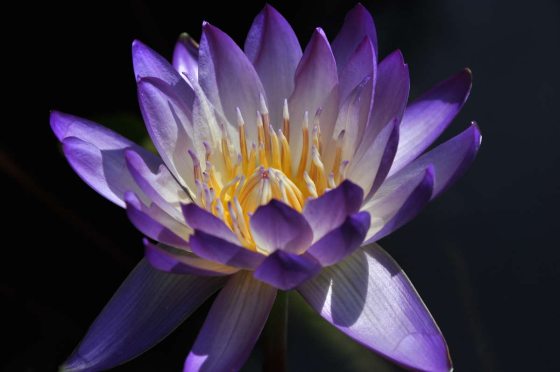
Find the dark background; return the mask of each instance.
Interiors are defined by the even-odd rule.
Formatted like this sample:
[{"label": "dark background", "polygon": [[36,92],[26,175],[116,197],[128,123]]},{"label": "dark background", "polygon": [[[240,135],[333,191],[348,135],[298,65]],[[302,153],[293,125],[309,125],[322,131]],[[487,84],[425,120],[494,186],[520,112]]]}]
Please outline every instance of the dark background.
[{"label": "dark background", "polygon": [[[471,0],[364,1],[373,14],[378,30],[381,57],[400,47],[409,63],[412,82],[412,97],[468,65],[475,75],[470,100],[444,137],[457,133],[472,120],[478,121],[485,139],[478,157],[471,170],[457,185],[427,208],[420,217],[381,243],[406,270],[446,336],[457,371],[495,371],[556,370],[560,329],[560,240],[558,230],[560,200],[559,141],[560,2],[556,1]],[[73,173],[62,156],[48,125],[49,109],[57,109],[102,122],[141,141],[142,134],[130,55],[131,40],[139,38],[169,58],[178,33],[187,31],[198,39],[203,18],[219,26],[241,44],[253,18],[264,4],[257,1],[229,2],[223,5],[210,1],[184,1],[176,6],[159,1],[112,2],[85,1],[68,4],[52,2],[36,7],[26,3],[2,13],[16,21],[2,36],[4,95],[0,158],[2,229],[2,267],[0,274],[2,352],[0,358],[0,369],[10,371],[53,371],[72,350],[96,315],[142,254],[141,236],[128,222],[124,212],[93,192]],[[292,296],[289,354],[291,370],[398,370],[329,328]],[[321,25],[332,39],[353,1],[271,1],[293,25],[304,46],[315,26]],[[118,371],[179,370],[208,308],[207,304],[164,342]],[[258,346],[246,369],[258,370]]]}]

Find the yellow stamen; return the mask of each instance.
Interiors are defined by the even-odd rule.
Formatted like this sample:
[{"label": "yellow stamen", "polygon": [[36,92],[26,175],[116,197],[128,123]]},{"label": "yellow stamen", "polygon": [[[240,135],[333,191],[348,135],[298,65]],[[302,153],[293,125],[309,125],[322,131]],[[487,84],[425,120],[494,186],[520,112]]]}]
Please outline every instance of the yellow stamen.
[{"label": "yellow stamen", "polygon": [[281,163],[280,146],[277,135],[274,131],[270,125],[271,145],[271,159],[272,167],[276,168],[277,169],[281,169],[282,167]]},{"label": "yellow stamen", "polygon": [[303,174],[306,169],[308,160],[309,142],[308,116],[308,112],[306,110],[302,127],[302,150],[299,164],[297,174],[297,180],[303,180]]},{"label": "yellow stamen", "polygon": [[[329,158],[329,170],[325,169],[321,136],[320,119],[321,109],[316,111],[311,132],[309,126],[309,113],[305,111],[301,131],[301,153],[297,160],[297,170],[292,171],[292,152],[297,150],[290,147],[290,120],[287,100],[284,100],[282,130],[274,130],[264,96],[260,95],[260,108],[256,120],[256,138],[247,138],[247,132],[240,108],[236,109],[239,140],[239,148],[235,147],[229,136],[226,122],[221,127],[221,136],[217,134],[206,142],[202,142],[204,154],[187,151],[192,160],[197,204],[222,220],[234,233],[242,245],[251,250],[260,251],[254,241],[249,226],[250,216],[258,207],[268,203],[272,199],[280,200],[301,213],[308,197],[315,198],[334,188],[344,179],[349,160],[343,158],[343,152],[345,131],[341,131],[334,143],[334,158]],[[203,157],[205,168],[201,166],[198,156]]]},{"label": "yellow stamen", "polygon": [[289,142],[290,130],[290,122],[288,104],[287,99],[284,100],[283,113],[283,125],[282,130]]},{"label": "yellow stamen", "polygon": [[291,152],[288,141],[286,137],[282,131],[280,131],[280,140],[282,149],[281,156],[281,161],[282,167],[281,169],[286,175],[289,179],[291,176]]}]

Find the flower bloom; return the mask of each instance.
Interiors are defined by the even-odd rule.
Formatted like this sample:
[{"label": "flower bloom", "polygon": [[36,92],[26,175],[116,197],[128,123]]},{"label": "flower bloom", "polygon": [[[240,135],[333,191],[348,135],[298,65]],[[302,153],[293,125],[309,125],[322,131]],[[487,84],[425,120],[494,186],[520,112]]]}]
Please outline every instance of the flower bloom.
[{"label": "flower bloom", "polygon": [[425,152],[455,117],[470,92],[471,72],[464,69],[407,105],[409,86],[408,68],[398,50],[377,63],[377,41],[373,20],[365,8],[358,4],[347,16],[342,29],[331,45],[322,30],[317,28],[303,52],[288,22],[269,5],[256,17],[242,51],[224,32],[204,22],[200,46],[185,34],[179,38],[171,64],[140,41],[133,44],[133,59],[141,111],[159,157],[92,121],[53,111],[50,123],[73,169],[94,189],[119,206],[125,207],[131,222],[150,239],[145,239],[145,257],[122,284],[63,368],[74,371],[108,369],[138,355],[162,339],[214,293],[220,291],[185,363],[185,370],[236,370],[243,366],[263,328],[278,291],[296,289],[321,316],[355,340],[407,368],[445,372],[452,368],[445,340],[419,296],[399,266],[375,242],[411,220],[428,203],[455,181],[473,161],[480,144],[480,133],[475,123],[447,142]]}]

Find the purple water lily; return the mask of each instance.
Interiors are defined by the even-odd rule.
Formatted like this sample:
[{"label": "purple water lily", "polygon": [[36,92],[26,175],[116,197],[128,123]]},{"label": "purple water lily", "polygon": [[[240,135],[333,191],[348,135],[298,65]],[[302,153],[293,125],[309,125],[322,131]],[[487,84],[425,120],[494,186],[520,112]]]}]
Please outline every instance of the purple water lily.
[{"label": "purple water lily", "polygon": [[107,199],[125,208],[131,221],[145,236],[145,256],[117,291],[62,369],[76,371],[108,369],[137,356],[166,336],[215,292],[220,291],[185,363],[185,371],[238,370],[246,361],[263,328],[279,290],[297,290],[315,311],[337,328],[365,346],[407,368],[431,371],[449,371],[452,367],[445,340],[423,302],[397,263],[376,242],[414,218],[424,206],[449,187],[472,164],[482,139],[475,123],[447,142],[425,152],[455,117],[470,93],[471,72],[464,69],[407,105],[409,86],[408,68],[398,50],[377,63],[377,41],[372,16],[359,4],[347,16],[342,29],[331,44],[321,29],[316,29],[304,52],[288,22],[269,5],[254,20],[243,50],[221,30],[204,22],[200,46],[187,35],[180,36],[171,64],[138,40],[132,45],[140,108],[159,157],[95,122],[53,111],[50,125],[61,143],[68,161],[81,178]]}]

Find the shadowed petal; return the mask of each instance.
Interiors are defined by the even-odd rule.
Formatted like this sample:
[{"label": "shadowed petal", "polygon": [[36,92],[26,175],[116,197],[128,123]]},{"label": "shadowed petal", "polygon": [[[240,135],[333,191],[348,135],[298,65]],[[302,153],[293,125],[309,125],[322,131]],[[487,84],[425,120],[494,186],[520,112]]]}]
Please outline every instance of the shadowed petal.
[{"label": "shadowed petal", "polygon": [[386,183],[392,185],[400,183],[402,179],[408,178],[412,175],[419,173],[429,165],[433,165],[436,175],[432,199],[436,197],[443,192],[460,177],[464,174],[474,160],[480,146],[482,138],[478,126],[473,122],[471,126],[455,137],[429,151],[387,179]]},{"label": "shadowed petal", "polygon": [[354,157],[348,167],[347,174],[348,179],[356,183],[366,191],[365,200],[368,200],[372,194],[376,191],[385,179],[389,171],[396,152],[399,141],[399,122],[395,119],[388,125],[384,127],[366,151]]},{"label": "shadowed petal", "polygon": [[175,178],[190,190],[195,190],[192,158],[188,154],[188,149],[194,149],[192,137],[192,115],[191,108],[178,96],[168,84],[156,78],[143,78],[138,83],[138,97],[142,114],[149,134],[154,144],[165,163]]},{"label": "shadowed petal", "polygon": [[119,206],[125,207],[124,193],[131,190],[137,192],[143,199],[145,197],[126,168],[124,154],[126,149],[133,149],[149,167],[157,167],[162,164],[159,158],[146,150],[118,134],[91,121],[59,112],[53,111],[50,117],[51,127],[56,136],[63,144],[64,153],[72,167],[85,182],[102,195]]},{"label": "shadowed petal", "polygon": [[325,193],[318,198],[309,200],[306,204],[302,213],[309,224],[313,231],[313,242],[315,242],[332,230],[338,227],[345,221],[348,216],[357,212],[362,204],[363,198],[363,192],[361,188],[349,181],[345,180],[336,188]]},{"label": "shadowed petal", "polygon": [[259,253],[255,252],[243,247],[199,230],[196,230],[194,235],[190,236],[189,244],[193,252],[199,256],[209,260],[215,261],[227,265],[245,269],[255,269],[266,257]]},{"label": "shadowed petal", "polygon": [[220,238],[234,244],[239,244],[238,239],[225,223],[220,219],[202,208],[193,203],[183,206],[183,213],[187,223],[191,228]]},{"label": "shadowed petal", "polygon": [[256,138],[256,113],[259,108],[260,96],[265,93],[261,82],[253,66],[246,56],[230,37],[216,27],[204,22],[199,52],[199,82],[212,104],[225,115],[229,123],[237,124],[237,115],[236,108],[239,107],[245,121],[249,138]]},{"label": "shadowed petal", "polygon": [[293,170],[297,165],[301,154],[302,140],[302,128],[305,112],[309,112],[309,117],[312,121],[318,109],[323,109],[320,120],[321,134],[324,139],[331,139],[337,115],[331,115],[329,110],[338,110],[338,76],[336,68],[336,63],[329,44],[323,30],[317,28],[313,34],[309,43],[305,49],[303,56],[296,70],[294,93],[289,97],[290,131],[290,145],[292,153]]},{"label": "shadowed petal", "polygon": [[145,162],[142,157],[132,150],[125,150],[125,156],[126,164],[129,171],[133,178],[140,188],[148,197],[151,200],[167,213],[177,220],[183,220],[180,204],[185,204],[191,201],[185,191],[172,175],[164,164],[160,164],[156,169],[151,169]]},{"label": "shadowed petal", "polygon": [[125,192],[132,190],[136,192],[146,200],[138,186],[127,171],[124,162],[124,151],[120,150],[101,150],[91,144],[74,137],[69,137],[63,140],[63,152],[74,171],[92,188],[105,197],[119,206],[124,207],[124,196]]},{"label": "shadowed petal", "polygon": [[221,276],[230,275],[240,270],[239,269],[203,259],[191,253],[184,250],[175,249],[162,245],[153,244],[144,238],[145,253],[145,257],[153,267],[161,271],[178,274],[184,274],[202,276]]},{"label": "shadowed petal", "polygon": [[313,231],[303,216],[295,210],[283,203],[273,199],[267,205],[259,207],[251,217],[250,222],[250,228],[255,242],[259,248],[271,253],[277,250],[281,250],[292,253],[299,254],[305,251],[309,246],[313,238]]},{"label": "shadowed petal", "polygon": [[191,88],[174,67],[164,58],[152,49],[138,40],[135,40],[132,45],[133,66],[136,80],[139,81],[144,78],[156,78],[166,83],[178,98],[179,96],[189,108],[192,105],[194,98],[193,92]]},{"label": "shadowed petal", "polygon": [[379,133],[383,127],[396,118],[399,123],[406,107],[410,88],[410,82],[408,65],[404,62],[404,58],[401,51],[397,50],[382,60],[378,67],[378,72],[375,90],[374,104],[369,126],[373,129],[373,133]]},{"label": "shadowed petal", "polygon": [[143,259],[129,275],[92,325],[78,347],[61,368],[67,371],[96,371],[109,369],[137,356],[155,345],[179,325],[209,297],[224,284],[223,278],[210,278],[164,273],[153,268]]},{"label": "shadowed petal", "polygon": [[216,299],[197,338],[193,347],[186,360],[184,368],[184,372],[199,371],[232,371],[239,370],[246,361],[264,326],[276,297],[276,289],[254,279],[249,272],[241,272],[231,278]]},{"label": "shadowed petal", "polygon": [[399,145],[395,159],[391,168],[391,174],[395,173],[425,151],[445,130],[461,109],[467,99],[471,89],[472,75],[470,70],[466,69],[440,83],[410,104],[405,111],[401,124]]},{"label": "shadowed petal", "polygon": [[366,243],[374,242],[391,233],[411,220],[429,203],[434,187],[434,170],[432,166],[428,166],[422,172],[413,174],[401,183],[392,184],[392,183],[383,184],[382,186],[372,199],[363,206],[362,210],[369,212],[372,217],[371,224],[366,237]]},{"label": "shadowed petal", "polygon": [[393,122],[400,123],[407,102],[410,86],[408,67],[404,62],[403,56],[400,51],[395,51],[387,57],[379,64],[372,112],[369,123],[365,131],[363,138],[356,151],[355,158],[356,164],[360,159],[364,159],[365,153],[370,152],[372,147],[378,136],[386,127],[393,124]]},{"label": "shadowed petal", "polygon": [[350,57],[348,62],[340,74],[340,93],[341,101],[343,102],[353,89],[368,76],[371,76],[374,88],[377,77],[377,64],[375,51],[371,40],[366,36],[358,46],[354,52]]},{"label": "shadowed petal", "polygon": [[289,290],[293,289],[314,276],[320,271],[322,267],[318,261],[308,254],[299,255],[279,250],[269,255],[254,273],[254,277],[279,289],[284,290]]},{"label": "shadowed petal", "polygon": [[179,37],[174,50],[172,63],[174,67],[182,78],[184,79],[190,84],[188,79],[194,79],[198,80],[198,44],[191,36],[186,33],[182,33]]},{"label": "shadowed petal", "polygon": [[125,195],[125,200],[129,219],[137,229],[150,238],[159,242],[175,247],[188,248],[187,240],[191,230],[185,224],[178,221],[173,218],[155,204],[147,206],[140,201],[135,194],[128,191]]},{"label": "shadowed petal", "polygon": [[267,4],[254,20],[245,42],[245,52],[255,67],[268,97],[271,124],[277,129],[282,123],[282,102],[292,94],[294,87],[294,79],[296,68],[302,56],[302,51],[296,35],[287,21],[276,9]]},{"label": "shadowed petal", "polygon": [[[373,90],[373,83],[372,76],[370,75],[363,79],[348,96],[345,101],[341,106],[339,110],[335,126],[333,139],[339,137],[340,133],[344,130],[342,145],[342,159],[352,159],[358,146],[362,139],[370,118],[370,113],[372,108]],[[335,151],[329,151],[331,155],[327,163],[331,166]],[[337,146],[333,143],[333,147]]]},{"label": "shadowed petal", "polygon": [[331,231],[318,241],[311,246],[307,252],[320,262],[321,266],[329,266],[335,264],[350,254],[362,244],[370,225],[370,215],[366,212],[360,212],[346,218],[343,224]]},{"label": "shadowed petal", "polygon": [[298,290],[313,308],[324,318],[340,330],[360,343],[407,368],[425,371],[450,371],[452,367],[445,341],[439,329],[416,291],[398,264],[378,245],[373,244],[355,253],[337,265],[324,269],[319,276],[303,284]]},{"label": "shadowed petal", "polygon": [[377,54],[377,37],[374,23],[371,14],[363,5],[358,3],[353,9],[349,11],[345,18],[342,28],[333,42],[333,50],[339,71],[342,71],[350,57],[356,49],[361,41],[367,36],[371,41],[374,48],[375,54]]}]

